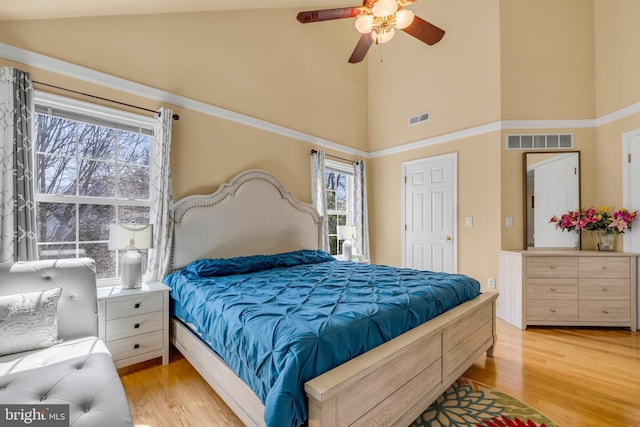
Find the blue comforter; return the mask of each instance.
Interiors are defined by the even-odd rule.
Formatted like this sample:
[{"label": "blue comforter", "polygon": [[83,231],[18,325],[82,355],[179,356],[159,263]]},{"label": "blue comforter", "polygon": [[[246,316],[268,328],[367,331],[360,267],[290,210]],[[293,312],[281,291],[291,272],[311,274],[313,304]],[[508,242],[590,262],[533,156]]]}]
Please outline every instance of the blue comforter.
[{"label": "blue comforter", "polygon": [[477,281],[466,276],[337,261],[326,252],[305,250],[278,255],[199,260],[165,278],[165,283],[171,287],[174,314],[185,322],[193,324],[208,343],[254,391],[265,406],[265,421],[268,426],[299,426],[308,418],[303,383],[334,367],[478,295],[481,287]]}]

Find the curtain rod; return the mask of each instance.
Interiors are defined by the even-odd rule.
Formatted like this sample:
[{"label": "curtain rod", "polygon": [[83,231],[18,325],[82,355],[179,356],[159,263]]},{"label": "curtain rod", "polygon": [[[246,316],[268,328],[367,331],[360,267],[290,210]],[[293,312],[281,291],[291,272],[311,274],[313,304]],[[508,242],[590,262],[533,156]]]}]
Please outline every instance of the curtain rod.
[{"label": "curtain rod", "polygon": [[[325,157],[329,157],[335,159],[336,159],[349,163],[353,164],[357,162],[356,161],[348,159],[343,158],[338,156],[330,155],[332,154],[326,154],[325,152]],[[312,149],[310,154],[314,154],[318,152],[318,150]]]},{"label": "curtain rod", "polygon": [[[37,81],[34,80],[33,83],[36,84],[64,91],[70,92],[75,94],[92,98],[133,108],[153,113],[160,116],[160,111],[149,109],[118,101],[86,93],[77,91],[70,89],[50,84]],[[173,114],[172,117],[175,120],[179,120],[179,114]]]}]

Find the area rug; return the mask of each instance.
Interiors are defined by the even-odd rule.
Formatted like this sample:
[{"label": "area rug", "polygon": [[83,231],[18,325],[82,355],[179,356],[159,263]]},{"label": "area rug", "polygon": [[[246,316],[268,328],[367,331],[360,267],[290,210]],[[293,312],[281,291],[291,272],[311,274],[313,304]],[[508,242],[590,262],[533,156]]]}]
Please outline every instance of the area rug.
[{"label": "area rug", "polygon": [[476,381],[461,377],[450,387],[417,419],[409,427],[531,427],[559,427],[554,422],[526,404],[511,396]]}]

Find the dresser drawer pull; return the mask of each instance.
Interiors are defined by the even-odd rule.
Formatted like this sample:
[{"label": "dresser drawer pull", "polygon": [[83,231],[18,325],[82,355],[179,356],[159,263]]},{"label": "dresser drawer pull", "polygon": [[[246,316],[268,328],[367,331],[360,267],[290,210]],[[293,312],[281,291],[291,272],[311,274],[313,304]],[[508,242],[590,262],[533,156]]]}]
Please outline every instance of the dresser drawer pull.
[{"label": "dresser drawer pull", "polygon": [[137,329],[141,326],[139,325],[141,324],[137,323],[134,325],[134,329]]},{"label": "dresser drawer pull", "polygon": [[604,314],[608,314],[608,310],[604,310],[602,311]]},{"label": "dresser drawer pull", "polygon": [[551,308],[550,311],[551,313],[555,313],[557,311],[553,308]]},{"label": "dresser drawer pull", "polygon": [[140,345],[138,344],[136,344],[132,347],[134,347],[134,349],[139,349]]},{"label": "dresser drawer pull", "polygon": [[602,290],[603,292],[607,292],[608,290],[608,288],[607,287],[603,287]]},{"label": "dresser drawer pull", "polygon": [[136,303],[134,306],[134,310],[135,309],[141,308],[140,307],[141,304],[140,303]]},{"label": "dresser drawer pull", "polygon": [[551,288],[550,289],[551,292],[556,292],[556,288],[553,287]]},{"label": "dresser drawer pull", "polygon": [[551,265],[550,267],[553,271],[554,269],[555,271],[556,267],[555,265]]}]

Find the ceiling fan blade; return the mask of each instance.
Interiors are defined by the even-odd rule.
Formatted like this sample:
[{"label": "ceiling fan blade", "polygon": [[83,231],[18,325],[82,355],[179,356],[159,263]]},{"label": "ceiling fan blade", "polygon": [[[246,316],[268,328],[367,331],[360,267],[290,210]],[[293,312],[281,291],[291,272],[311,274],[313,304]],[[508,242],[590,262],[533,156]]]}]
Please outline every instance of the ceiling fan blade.
[{"label": "ceiling fan blade", "polygon": [[408,27],[403,29],[403,31],[420,40],[429,45],[433,45],[440,41],[444,35],[445,31],[426,21],[415,15],[413,22]]},{"label": "ceiling fan blade", "polygon": [[348,61],[350,63],[357,63],[362,61],[366,55],[369,49],[373,42],[373,38],[372,38],[370,33],[365,33],[367,34],[362,34],[357,44]]},{"label": "ceiling fan blade", "polygon": [[345,8],[340,8],[320,10],[300,12],[297,16],[297,20],[301,23],[306,23],[315,22],[338,19],[355,17],[361,14],[361,7],[347,7]]}]

